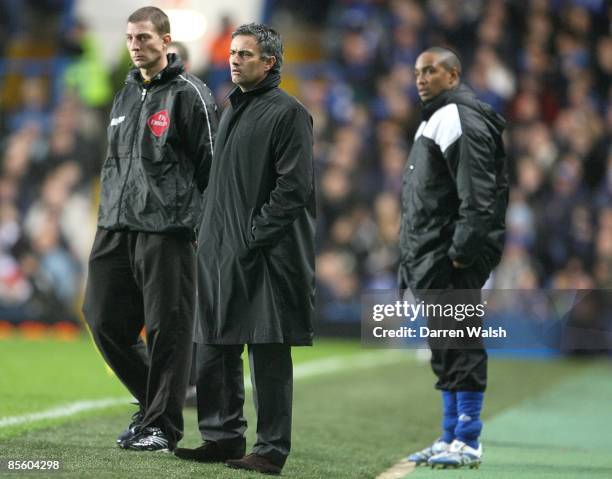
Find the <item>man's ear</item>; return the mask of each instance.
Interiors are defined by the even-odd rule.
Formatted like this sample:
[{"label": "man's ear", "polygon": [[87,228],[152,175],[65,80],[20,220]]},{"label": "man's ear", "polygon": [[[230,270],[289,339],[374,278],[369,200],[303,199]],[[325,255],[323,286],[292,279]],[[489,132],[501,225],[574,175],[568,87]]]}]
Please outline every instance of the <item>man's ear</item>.
[{"label": "man's ear", "polygon": [[265,59],[265,71],[267,72],[271,70],[274,66],[276,63],[276,58],[275,56],[271,56],[266,58]]},{"label": "man's ear", "polygon": [[168,46],[172,41],[171,35],[169,33],[165,33],[167,34],[162,35],[163,46],[168,47]]},{"label": "man's ear", "polygon": [[450,74],[451,82],[453,86],[457,85],[459,82],[460,76],[459,71],[455,68],[451,68],[450,70]]}]

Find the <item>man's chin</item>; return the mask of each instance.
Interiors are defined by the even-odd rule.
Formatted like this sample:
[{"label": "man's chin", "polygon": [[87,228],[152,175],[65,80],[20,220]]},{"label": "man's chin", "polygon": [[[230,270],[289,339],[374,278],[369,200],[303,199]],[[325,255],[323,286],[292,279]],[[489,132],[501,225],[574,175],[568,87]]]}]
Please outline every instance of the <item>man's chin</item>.
[{"label": "man's chin", "polygon": [[154,64],[154,62],[152,62],[144,60],[139,60],[135,61],[133,60],[132,62],[137,68],[142,69],[146,69],[144,70],[151,68]]},{"label": "man's chin", "polygon": [[252,85],[246,83],[240,80],[240,78],[232,78],[232,83],[238,87],[243,91],[247,91],[252,88]]}]

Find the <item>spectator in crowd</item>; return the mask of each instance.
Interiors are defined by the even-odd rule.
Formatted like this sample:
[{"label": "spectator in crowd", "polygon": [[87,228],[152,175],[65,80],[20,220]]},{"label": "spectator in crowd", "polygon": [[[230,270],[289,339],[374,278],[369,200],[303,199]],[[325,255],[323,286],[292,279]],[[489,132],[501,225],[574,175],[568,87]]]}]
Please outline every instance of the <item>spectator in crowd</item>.
[{"label": "spectator in crowd", "polygon": [[189,54],[188,50],[184,43],[175,41],[172,41],[168,46],[168,54],[172,53],[177,55],[177,56],[183,64],[185,71],[190,71],[191,68]]},{"label": "spectator in crowd", "polygon": [[[234,22],[230,15],[224,14],[221,18],[216,32],[210,43],[203,45],[210,58],[209,64],[204,76],[208,84],[212,90],[218,93],[223,90],[226,90],[230,80],[227,69],[227,55],[231,45],[232,33],[235,28]],[[219,98],[224,96],[217,95]]]}]

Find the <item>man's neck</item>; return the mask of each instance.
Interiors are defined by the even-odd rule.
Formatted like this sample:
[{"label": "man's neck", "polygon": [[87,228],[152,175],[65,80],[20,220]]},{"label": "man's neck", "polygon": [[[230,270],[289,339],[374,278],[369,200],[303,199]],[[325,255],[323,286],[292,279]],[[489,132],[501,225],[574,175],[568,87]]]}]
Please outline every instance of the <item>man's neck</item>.
[{"label": "man's neck", "polygon": [[148,82],[152,80],[158,73],[168,66],[168,61],[166,56],[164,55],[159,63],[153,67],[145,69],[143,68],[139,69],[142,77],[144,81]]},{"label": "man's neck", "polygon": [[269,73],[267,73],[267,74],[257,81],[257,83],[247,87],[239,86],[240,90],[244,93],[251,91],[255,89],[259,86],[260,86],[263,81],[268,77]]}]

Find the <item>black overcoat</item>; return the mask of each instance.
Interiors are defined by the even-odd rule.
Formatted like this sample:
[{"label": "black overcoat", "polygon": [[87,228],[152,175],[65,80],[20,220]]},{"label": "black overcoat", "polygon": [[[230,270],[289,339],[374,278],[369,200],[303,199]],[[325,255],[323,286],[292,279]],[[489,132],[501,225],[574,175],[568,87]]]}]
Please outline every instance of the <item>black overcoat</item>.
[{"label": "black overcoat", "polygon": [[280,80],[279,74],[269,74],[256,89],[245,93],[236,88],[229,96],[230,103],[220,119],[208,186],[204,194],[202,214],[198,238],[198,297],[195,341],[200,343],[218,344],[283,343],[293,345],[312,345],[312,324],[315,303],[314,268],[315,201],[312,147],[312,118],[300,102],[278,88]]}]

